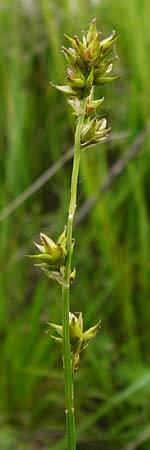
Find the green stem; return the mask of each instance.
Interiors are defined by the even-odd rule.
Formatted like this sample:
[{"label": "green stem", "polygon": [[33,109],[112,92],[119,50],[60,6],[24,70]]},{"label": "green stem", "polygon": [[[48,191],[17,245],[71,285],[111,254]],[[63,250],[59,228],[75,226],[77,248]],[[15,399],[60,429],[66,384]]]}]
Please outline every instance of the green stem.
[{"label": "green stem", "polygon": [[70,286],[69,279],[71,270],[72,248],[72,240],[73,224],[76,207],[77,191],[78,176],[79,172],[80,158],[81,149],[80,148],[80,140],[81,130],[83,123],[85,114],[86,98],[83,102],[83,112],[78,118],[75,136],[74,156],[72,173],[71,184],[71,190],[69,208],[67,224],[67,250],[66,271],[66,275],[65,279],[66,283],[66,287],[62,287],[62,314],[63,336],[63,361],[64,365],[65,385],[66,411],[66,422],[67,430],[68,446],[68,450],[76,450],[75,423],[74,409],[73,386],[73,379],[71,365],[70,339],[69,332],[69,321],[70,299]]}]

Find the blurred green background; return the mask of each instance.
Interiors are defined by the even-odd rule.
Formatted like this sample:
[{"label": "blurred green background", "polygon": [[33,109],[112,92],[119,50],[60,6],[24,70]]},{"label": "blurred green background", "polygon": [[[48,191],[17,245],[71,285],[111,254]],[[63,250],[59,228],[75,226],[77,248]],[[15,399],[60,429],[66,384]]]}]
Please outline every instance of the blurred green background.
[{"label": "blurred green background", "polygon": [[[33,250],[32,242],[39,240],[39,232],[43,231],[55,239],[62,230],[66,219],[69,196],[71,161],[57,170],[53,177],[32,195],[30,191],[26,202],[22,199],[18,208],[3,210],[69,149],[73,146],[74,119],[64,97],[49,85],[50,80],[64,84],[66,63],[61,52],[61,45],[66,43],[62,33],[83,35],[93,17],[97,17],[97,25],[106,37],[114,28],[121,37],[116,48],[120,58],[115,67],[115,73],[120,75],[120,79],[98,93],[107,97],[101,112],[107,116],[112,129],[112,139],[106,144],[92,148],[83,153],[78,190],[78,208],[92,195],[96,194],[106,178],[113,163],[124,154],[148,122],[150,113],[150,37],[149,28],[150,0],[79,0],[0,0],[0,177],[1,181],[0,200],[0,336],[1,344],[0,367],[0,450],[65,450],[64,384],[60,349],[44,335],[46,321],[61,322],[61,295],[60,288],[43,277],[42,273],[35,269],[25,255]],[[73,263],[77,268],[76,281],[72,289],[72,311],[83,311],[85,327],[92,325],[101,317],[102,331],[88,348],[83,356],[75,379],[78,450],[150,450],[150,436],[149,419],[150,415],[149,322],[149,281],[148,240],[149,234],[150,170],[149,135],[148,133],[137,155],[105,195],[99,195],[99,200],[75,231],[76,243]]]}]

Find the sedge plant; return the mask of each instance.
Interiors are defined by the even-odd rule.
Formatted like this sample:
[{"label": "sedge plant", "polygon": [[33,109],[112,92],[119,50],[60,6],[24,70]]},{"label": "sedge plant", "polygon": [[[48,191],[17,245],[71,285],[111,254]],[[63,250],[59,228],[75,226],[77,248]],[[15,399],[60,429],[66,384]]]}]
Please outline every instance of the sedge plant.
[{"label": "sedge plant", "polygon": [[61,345],[65,383],[66,422],[68,445],[68,450],[76,450],[74,400],[74,374],[79,365],[80,355],[96,335],[100,327],[100,321],[96,324],[91,326],[88,330],[84,331],[82,312],[76,313],[70,312],[70,291],[76,275],[76,270],[72,268],[72,257],[74,249],[73,227],[76,208],[77,196],[77,188],[81,155],[83,150],[90,146],[106,139],[110,129],[107,125],[107,119],[101,117],[97,114],[97,110],[104,101],[104,97],[95,100],[95,87],[104,85],[117,78],[110,76],[116,56],[114,49],[115,44],[118,38],[114,31],[105,39],[101,39],[101,32],[97,31],[96,20],[93,19],[86,34],[84,32],[82,42],[76,35],[72,38],[65,35],[70,47],[62,47],[62,51],[66,58],[67,62],[67,84],[62,86],[51,83],[55,88],[64,93],[70,106],[72,107],[76,121],[74,143],[74,153],[68,213],[67,222],[62,233],[55,243],[53,239],[42,233],[40,235],[40,244],[34,243],[39,252],[38,254],[28,255],[36,261],[35,265],[41,269],[49,279],[59,283],[62,291],[62,324],[48,323],[49,327],[47,331],[48,336]]}]

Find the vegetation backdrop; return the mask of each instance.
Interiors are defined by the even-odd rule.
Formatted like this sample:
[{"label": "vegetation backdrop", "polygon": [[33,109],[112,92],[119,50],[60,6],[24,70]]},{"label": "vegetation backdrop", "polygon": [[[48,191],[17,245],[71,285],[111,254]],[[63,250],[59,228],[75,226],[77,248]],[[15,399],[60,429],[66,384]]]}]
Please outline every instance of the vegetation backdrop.
[{"label": "vegetation backdrop", "polygon": [[[107,98],[101,113],[107,115],[112,131],[109,142],[83,152],[78,189],[78,210],[90,196],[95,196],[97,202],[88,212],[86,207],[84,216],[75,230],[76,244],[74,264],[77,268],[77,276],[72,292],[72,311],[81,310],[84,314],[86,328],[100,318],[102,322],[102,330],[83,356],[80,367],[76,375],[76,410],[78,437],[78,450],[135,450],[148,450],[150,446],[149,410],[150,400],[149,339],[149,280],[148,239],[149,233],[150,175],[149,133],[147,128],[150,108],[149,82],[150,78],[150,39],[149,30],[150,2],[137,0],[98,0],[36,0],[0,0],[0,176],[1,182],[0,205],[0,334],[1,344],[0,367],[0,450],[65,450],[64,384],[60,349],[44,335],[47,320],[61,323],[60,289],[44,278],[24,256],[32,251],[32,242],[38,240],[40,230],[55,238],[61,231],[66,218],[68,204],[71,167],[71,160],[64,164],[61,158],[73,145],[74,119],[63,95],[50,87],[49,80],[62,84],[65,80],[65,61],[60,49],[65,40],[62,33],[82,35],[81,30],[87,29],[92,18],[96,16],[98,27],[106,37],[114,28],[120,36],[117,50],[120,59],[115,70],[120,79],[99,92]],[[110,188],[105,193],[99,190],[109,175],[112,165],[128,151],[132,151],[134,143],[138,149],[137,156],[129,162]],[[47,180],[40,181],[41,186],[31,186],[51,165],[54,173],[48,174]],[[27,189],[26,194],[18,198]]]}]

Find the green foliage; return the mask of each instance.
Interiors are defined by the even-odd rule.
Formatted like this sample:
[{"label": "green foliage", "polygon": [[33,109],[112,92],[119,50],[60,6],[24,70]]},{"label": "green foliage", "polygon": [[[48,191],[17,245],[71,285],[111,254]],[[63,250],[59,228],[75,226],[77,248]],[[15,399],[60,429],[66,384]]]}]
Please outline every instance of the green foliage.
[{"label": "green foliage", "polygon": [[[81,29],[87,29],[92,17],[97,17],[97,27],[103,31],[103,39],[114,28],[119,35],[118,50],[120,58],[115,75],[121,74],[120,81],[107,87],[107,102],[103,109],[114,132],[127,131],[129,136],[123,139],[118,139],[83,152],[78,197],[78,206],[91,195],[96,193],[109,171],[109,167],[125,150],[149,119],[150,102],[149,89],[150,68],[149,49],[150,45],[149,30],[150,2],[108,0],[97,3],[87,1],[79,2],[44,0],[33,2],[33,8],[27,9],[28,2],[9,1],[3,3],[0,13],[0,84],[1,96],[0,119],[0,164],[1,186],[0,205],[1,209],[26,188],[69,148],[73,142],[72,133],[73,121],[63,96],[49,86],[49,80],[65,82],[64,58],[60,50],[64,30],[68,35],[79,34]],[[88,348],[81,361],[80,370],[77,375],[76,397],[81,400],[76,402],[78,422],[82,424],[78,430],[79,449],[105,448],[105,450],[120,450],[129,442],[136,441],[148,423],[150,386],[149,361],[149,273],[148,250],[149,222],[149,140],[148,136],[137,159],[131,162],[111,190],[99,198],[99,202],[75,232],[77,242],[73,262],[78,269],[72,293],[72,311],[82,311],[85,318],[85,330],[100,317],[102,322],[102,331]],[[59,348],[45,337],[46,321],[61,323],[59,286],[54,286],[29,264],[24,255],[31,253],[32,241],[38,239],[39,229],[56,239],[62,230],[68,205],[68,187],[70,183],[70,163],[62,168],[55,176],[11,215],[0,223],[1,240],[0,259],[0,325],[1,347],[0,370],[0,449],[36,450],[40,445],[44,450],[65,449],[63,413],[64,409],[63,378]],[[145,440],[139,446],[140,450],[147,450],[149,443]],[[100,97],[106,89],[99,87]]]}]

